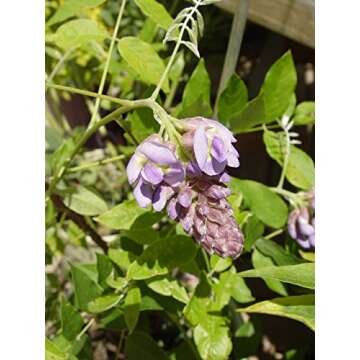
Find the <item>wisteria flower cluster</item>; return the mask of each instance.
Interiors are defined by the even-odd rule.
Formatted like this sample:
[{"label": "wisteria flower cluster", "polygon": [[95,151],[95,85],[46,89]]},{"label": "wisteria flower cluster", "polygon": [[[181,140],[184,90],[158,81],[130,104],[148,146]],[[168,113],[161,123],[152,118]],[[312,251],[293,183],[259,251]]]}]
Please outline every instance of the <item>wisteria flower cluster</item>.
[{"label": "wisteria flower cluster", "polygon": [[198,243],[210,254],[215,253],[222,257],[230,257],[235,258],[240,255],[243,247],[243,235],[233,216],[233,211],[226,198],[230,195],[230,191],[226,184],[231,179],[225,170],[227,166],[236,168],[240,165],[238,152],[233,145],[236,140],[231,132],[224,126],[217,121],[200,117],[181,120],[182,141],[181,145],[190,156],[185,160],[181,160],[177,154],[177,147],[173,142],[163,140],[159,135],[151,135],[138,146],[127,167],[128,182],[134,187],[134,195],[140,207],[152,206],[155,211],[161,211],[166,207],[168,216],[181,224],[185,232],[193,236]]},{"label": "wisteria flower cluster", "polygon": [[289,216],[288,223],[288,230],[289,234],[299,245],[305,249],[315,248],[315,194],[314,190],[313,190],[306,194],[306,198],[308,205],[307,207],[297,208],[292,211]]}]

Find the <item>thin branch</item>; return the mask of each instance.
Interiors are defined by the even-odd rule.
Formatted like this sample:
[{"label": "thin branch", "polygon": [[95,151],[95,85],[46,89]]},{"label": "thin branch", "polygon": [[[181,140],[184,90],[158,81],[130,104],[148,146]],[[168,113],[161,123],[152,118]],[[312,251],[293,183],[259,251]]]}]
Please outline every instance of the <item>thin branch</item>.
[{"label": "thin branch", "polygon": [[72,173],[99,166],[114,162],[125,159],[127,157],[123,154],[109,158],[96,161],[79,165],[68,169],[68,173]]},{"label": "thin branch", "polygon": [[134,102],[130,100],[116,98],[111,96],[100,94],[90,91],[72,87],[66,86],[61,85],[47,82],[46,85],[47,87],[52,88],[59,90],[67,91],[73,93],[82,95],[110,101],[114,103],[117,103],[125,106],[130,105]]},{"label": "thin branch", "polygon": [[92,238],[92,239],[104,252],[106,254],[108,250],[108,245],[94,229],[89,225],[84,217],[78,214],[66,206],[60,196],[52,193],[51,198],[52,202],[60,213],[64,214],[82,229],[86,233]]},{"label": "thin branch", "polygon": [[[106,78],[110,64],[111,56],[112,58],[112,53],[115,43],[123,14],[126,2],[126,0],[122,0],[119,13],[117,18],[110,45],[105,65],[100,82],[98,91],[98,95],[102,95],[105,84]],[[94,108],[90,122],[90,124],[93,124],[96,120],[96,119],[100,104],[100,98],[97,98],[95,104]]]}]

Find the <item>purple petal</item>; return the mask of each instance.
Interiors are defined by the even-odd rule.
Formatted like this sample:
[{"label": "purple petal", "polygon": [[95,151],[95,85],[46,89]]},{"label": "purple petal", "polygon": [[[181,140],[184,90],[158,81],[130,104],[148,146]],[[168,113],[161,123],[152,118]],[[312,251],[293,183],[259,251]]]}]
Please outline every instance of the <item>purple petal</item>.
[{"label": "purple petal", "polygon": [[225,145],[221,138],[220,138],[217,136],[216,135],[213,139],[211,147],[211,154],[217,161],[221,163],[221,162],[225,161],[226,157],[227,157]]},{"label": "purple petal", "polygon": [[173,166],[166,170],[164,177],[164,181],[168,184],[174,186],[176,186],[180,184],[184,179],[185,175],[185,171],[183,167],[180,163],[178,163],[173,165]]},{"label": "purple petal", "polygon": [[171,187],[162,185],[157,187],[153,195],[152,201],[154,210],[156,211],[160,211],[164,209],[169,198],[174,194],[174,190]]},{"label": "purple petal", "polygon": [[184,207],[184,208],[188,208],[191,205],[192,201],[192,191],[190,187],[185,187],[185,188],[181,190],[177,198],[180,205]]},{"label": "purple petal", "polygon": [[306,220],[301,217],[299,217],[298,222],[298,226],[299,232],[305,236],[309,236],[315,233],[315,230],[313,226],[309,224]]},{"label": "purple petal", "polygon": [[224,140],[231,142],[236,142],[236,138],[234,137],[232,132],[226,127],[219,122],[215,120],[210,119],[206,119],[208,124],[209,125],[213,127],[214,127]]},{"label": "purple petal", "polygon": [[227,157],[227,165],[234,168],[239,167],[240,163],[238,157],[239,159],[239,155],[238,153],[234,148],[234,150],[232,149],[228,152]]},{"label": "purple petal", "polygon": [[223,173],[222,173],[219,179],[219,181],[223,183],[227,183],[230,182],[231,179],[229,175],[225,172]]},{"label": "purple petal", "polygon": [[148,182],[154,185],[158,185],[163,179],[163,174],[162,170],[158,167],[150,163],[147,163],[143,169],[142,172],[142,176],[146,182]]},{"label": "purple petal", "polygon": [[218,175],[224,171],[227,163],[226,160],[222,162],[218,162],[214,157],[206,162],[202,170],[207,174],[211,176]]},{"label": "purple petal", "polygon": [[196,177],[201,176],[201,170],[195,162],[190,162],[187,167],[186,170],[186,171],[189,176]]},{"label": "purple petal", "polygon": [[178,213],[176,208],[177,202],[175,198],[171,199],[167,207],[168,216],[173,220],[177,219],[178,215]]},{"label": "purple petal", "polygon": [[203,170],[207,161],[208,157],[209,150],[208,143],[208,139],[205,130],[204,126],[200,126],[195,132],[194,137],[194,154],[198,165],[201,170]]},{"label": "purple petal", "polygon": [[131,158],[127,166],[127,175],[129,183],[131,184],[135,183],[138,178],[143,167],[143,165],[146,160],[144,157],[135,152],[135,153]]},{"label": "purple petal", "polygon": [[310,235],[308,239],[309,242],[312,247],[315,247],[315,233],[311,235]]},{"label": "purple petal", "polygon": [[177,163],[178,161],[176,158],[174,153],[166,146],[162,144],[156,143],[149,141],[145,141],[139,145],[138,150],[146,156],[150,160],[155,164],[164,165],[171,165]]},{"label": "purple petal", "polygon": [[141,178],[140,179],[133,192],[136,200],[138,203],[140,207],[145,208],[149,206],[151,204],[152,200],[153,190],[150,184],[145,184]]}]

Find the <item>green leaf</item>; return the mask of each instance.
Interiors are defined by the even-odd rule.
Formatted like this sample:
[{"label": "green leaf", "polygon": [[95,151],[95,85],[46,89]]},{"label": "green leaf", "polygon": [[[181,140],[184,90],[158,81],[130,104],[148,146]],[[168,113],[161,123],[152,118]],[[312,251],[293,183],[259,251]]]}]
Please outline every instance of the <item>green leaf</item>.
[{"label": "green leaf", "polygon": [[67,360],[68,358],[67,354],[61,351],[58,346],[57,346],[51,341],[47,338],[45,338],[45,359],[48,360]]},{"label": "green leaf", "polygon": [[255,300],[250,290],[243,279],[239,273],[238,274],[233,266],[231,269],[225,272],[220,275],[220,283],[224,285],[222,285],[224,291],[228,291],[231,297],[233,297],[237,302],[242,303],[246,303],[251,302]]},{"label": "green leaf", "polygon": [[135,0],[135,2],[142,12],[162,28],[165,30],[167,30],[174,20],[163,5],[154,0]]},{"label": "green leaf", "polygon": [[133,279],[138,280],[150,278],[159,275],[167,274],[171,269],[190,262],[195,256],[197,252],[197,248],[194,242],[190,237],[178,235],[156,241],[147,247],[141,256],[132,263],[129,267],[127,275],[128,279]]},{"label": "green leaf", "polygon": [[271,266],[263,267],[256,269],[244,271],[240,273],[242,277],[260,277],[266,279],[273,279],[288,283],[306,288],[313,289],[315,288],[315,267],[314,263],[306,263],[302,264],[285,266]]},{"label": "green leaf", "polygon": [[185,87],[183,94],[182,103],[182,110],[178,117],[183,117],[183,118],[202,115],[201,116],[207,117],[212,115],[212,111],[210,103],[210,99],[211,85],[209,76],[207,71],[205,65],[204,59],[200,59],[199,63],[193,72]]},{"label": "green leaf", "polygon": [[138,321],[140,311],[141,297],[141,292],[139,288],[137,287],[131,287],[128,291],[125,300],[124,309],[125,307],[124,313],[125,321],[129,330],[130,333],[132,333],[136,326]]},{"label": "green leaf", "polygon": [[163,350],[159,348],[157,344],[150,336],[145,333],[141,332],[135,332],[127,338],[125,349],[125,352],[129,360],[168,360],[168,358]]},{"label": "green leaf", "polygon": [[154,291],[162,295],[167,296],[171,296],[175,299],[185,304],[189,301],[189,297],[184,287],[181,287],[177,281],[169,278],[165,276],[160,276],[158,277],[152,278],[146,281],[147,286]]},{"label": "green leaf", "polygon": [[100,5],[106,1],[104,0],[65,0],[57,9],[55,13],[49,20],[47,23],[48,26],[61,22],[69,18],[79,14],[84,9],[88,8],[92,8]]},{"label": "green leaf", "polygon": [[250,128],[258,124],[265,123],[266,121],[266,114],[264,98],[262,94],[248,102],[244,108],[239,112],[234,114],[229,118],[228,122],[230,127],[233,132],[238,133],[242,132],[242,131]]},{"label": "green leaf", "polygon": [[246,105],[248,101],[248,92],[245,83],[234,73],[229,80],[224,90],[221,94],[219,98],[218,107],[218,116],[220,121],[227,126],[229,126],[229,121],[234,114],[242,111]]},{"label": "green leaf", "polygon": [[159,215],[142,208],[137,204],[135,200],[125,200],[120,204],[112,208],[106,212],[94,219],[107,227],[118,230],[128,230],[141,227],[147,226],[149,227],[153,224],[159,220]]},{"label": "green leaf", "polygon": [[210,259],[210,261],[211,269],[216,272],[221,272],[225,270],[231,266],[232,264],[232,260],[230,257],[224,258],[222,258],[216,255],[212,255]]},{"label": "green leaf", "polygon": [[59,27],[54,35],[53,40],[57,45],[65,50],[67,50],[74,47],[78,47],[86,44],[92,41],[103,41],[108,35],[106,31],[99,27],[98,23],[96,21],[85,19],[79,19],[70,21]]},{"label": "green leaf", "polygon": [[72,279],[74,287],[75,297],[75,302],[76,306],[82,310],[87,311],[87,307],[88,303],[98,297],[102,293],[102,289],[97,283],[84,266],[78,265],[71,265],[71,269]]},{"label": "green leaf", "polygon": [[119,249],[115,249],[111,248],[108,253],[109,258],[118,266],[123,270],[127,270],[131,263],[131,254],[127,251],[124,250],[120,248]]},{"label": "green leaf", "polygon": [[113,267],[111,262],[108,256],[98,253],[96,253],[97,263],[98,281],[101,286],[104,287],[107,285],[106,280],[108,278],[112,271]]},{"label": "green leaf", "polygon": [[272,315],[276,315],[290,318],[301,322],[308,326],[310,329],[315,330],[315,297],[312,293],[311,295],[306,295],[294,296],[278,298],[257,303],[246,308],[239,309],[240,312],[256,313],[260,313]]},{"label": "green leaf", "polygon": [[248,220],[245,227],[245,233],[244,248],[246,251],[250,251],[255,241],[261,237],[263,235],[264,231],[264,224],[254,215],[253,214]]},{"label": "green leaf", "polygon": [[110,295],[105,295],[97,298],[90,302],[89,301],[88,307],[88,311],[92,313],[100,313],[108,310],[117,305],[118,303],[121,299],[121,295],[117,294],[108,294]]},{"label": "green leaf", "polygon": [[[133,70],[139,75],[140,79],[147,83],[156,85],[160,82],[161,77],[165,70],[165,66],[162,60],[151,45],[135,37],[124,37],[119,40],[118,49],[121,55]],[[162,88],[165,92],[169,92],[169,86],[168,79],[166,79],[163,84]]]},{"label": "green leaf", "polygon": [[103,199],[93,192],[82,186],[77,187],[75,194],[74,192],[66,196],[64,200],[64,204],[72,210],[79,214],[84,215],[91,216],[98,215],[108,210],[106,202]]},{"label": "green leaf", "polygon": [[245,198],[246,202],[253,213],[262,221],[267,225],[275,228],[279,228],[285,225],[286,221],[287,221],[288,209],[284,201],[276,194],[264,185],[255,181],[249,180],[243,180],[232,178],[230,185],[233,193],[241,192]]},{"label": "green leaf", "polygon": [[291,100],[291,97],[295,89],[297,81],[297,76],[295,67],[292,56],[290,51],[288,51],[279,59],[273,64],[267,73],[260,93],[263,93],[266,113],[266,118],[267,122],[272,121],[284,114]]},{"label": "green leaf", "polygon": [[232,344],[231,339],[229,335],[229,330],[225,323],[224,318],[217,316],[212,315],[208,317],[198,325],[194,328],[194,341],[196,345],[200,355],[202,359],[207,360],[224,360],[228,359],[230,354],[232,350]]},{"label": "green leaf", "polygon": [[[259,268],[275,266],[275,265],[271,258],[264,255],[259,251],[255,248],[252,254],[252,262],[255,269],[259,269]],[[279,295],[286,296],[288,295],[287,291],[285,287],[279,280],[273,279],[267,279],[265,278],[264,280],[267,286],[273,291],[279,294]]]},{"label": "green leaf", "polygon": [[311,124],[315,122],[315,102],[311,101],[306,101],[297,105],[294,115],[293,120],[295,125],[306,125]]},{"label": "green leaf", "polygon": [[303,263],[302,259],[301,259],[294,255],[285,251],[285,249],[273,241],[268,239],[261,238],[256,241],[255,245],[258,250],[264,255],[270,257],[276,264],[280,266],[287,265],[293,265]]},{"label": "green leaf", "polygon": [[[293,185],[304,190],[308,190],[315,186],[315,169],[313,160],[303,151],[291,144],[290,150],[290,154],[285,174],[288,181]],[[274,132],[267,130],[263,132],[263,139],[266,146],[266,149],[270,157],[274,159],[280,166],[283,166],[284,158],[284,148],[285,144],[284,133],[280,132]]]},{"label": "green leaf", "polygon": [[139,143],[144,140],[152,134],[159,131],[159,124],[155,120],[151,109],[143,108],[145,109],[139,109],[131,113],[128,117],[126,121],[128,123],[131,133]]},{"label": "green leaf", "polygon": [[64,299],[62,299],[60,309],[61,326],[62,330],[62,334],[66,339],[70,341],[74,340],[81,330],[84,324],[84,322],[81,316],[77,310],[68,302]]}]

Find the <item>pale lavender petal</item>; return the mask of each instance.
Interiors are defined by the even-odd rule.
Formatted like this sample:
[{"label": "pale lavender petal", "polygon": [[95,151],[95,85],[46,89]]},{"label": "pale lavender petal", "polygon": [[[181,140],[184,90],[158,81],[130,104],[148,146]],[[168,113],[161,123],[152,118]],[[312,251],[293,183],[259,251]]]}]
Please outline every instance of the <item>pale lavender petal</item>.
[{"label": "pale lavender petal", "polygon": [[150,160],[154,163],[161,165],[171,165],[177,163],[177,160],[174,153],[166,146],[158,143],[144,141],[140,146],[139,144],[138,150],[142,153]]},{"label": "pale lavender petal", "polygon": [[162,185],[156,188],[152,199],[153,207],[155,211],[160,211],[164,209],[169,198],[174,194],[174,190],[171,187]]},{"label": "pale lavender petal", "polygon": [[194,138],[194,154],[198,165],[201,170],[205,167],[208,157],[209,152],[208,139],[206,134],[205,129],[202,125],[195,131]]},{"label": "pale lavender petal", "polygon": [[127,175],[129,183],[131,184],[135,183],[139,176],[142,169],[143,165],[146,160],[145,158],[137,153],[135,153],[131,158],[127,166]]},{"label": "pale lavender petal", "polygon": [[161,169],[153,164],[152,164],[148,162],[144,167],[142,171],[142,176],[146,182],[148,182],[154,185],[158,185],[163,179],[163,173]]},{"label": "pale lavender petal", "polygon": [[227,141],[232,142],[236,142],[236,138],[235,138],[230,130],[219,122],[215,120],[210,119],[206,119],[208,124],[211,126],[216,128],[218,132],[224,140],[226,139]]},{"label": "pale lavender petal", "polygon": [[239,167],[240,163],[239,159],[238,158],[239,156],[237,152],[234,152],[232,151],[227,154],[227,164],[228,166],[236,168]]},{"label": "pale lavender petal", "polygon": [[308,240],[311,246],[314,247],[315,247],[315,233],[313,234],[310,236],[309,236]]},{"label": "pale lavender petal", "polygon": [[177,163],[165,171],[164,180],[167,184],[174,186],[178,185],[183,181],[185,176],[185,172],[183,166],[179,163]]},{"label": "pale lavender petal", "polygon": [[176,210],[177,202],[174,198],[170,200],[168,206],[167,205],[167,210],[169,217],[173,220],[177,219],[178,215],[177,208]]},{"label": "pale lavender petal", "polygon": [[185,188],[181,190],[177,198],[180,205],[186,208],[187,208],[191,205],[192,201],[192,191],[190,187],[185,187]]},{"label": "pale lavender petal", "polygon": [[299,216],[298,223],[299,232],[305,236],[309,236],[315,233],[315,230],[313,226],[309,224],[306,220]]},{"label": "pale lavender petal", "polygon": [[140,207],[145,208],[151,204],[152,200],[153,190],[150,184],[147,184],[143,182],[141,178],[140,179],[133,192],[136,200],[138,203]]},{"label": "pale lavender petal", "polygon": [[230,182],[231,179],[229,175],[225,172],[223,172],[220,177],[219,180],[219,181],[223,183],[227,183]]},{"label": "pale lavender petal", "polygon": [[224,143],[220,137],[216,136],[213,139],[211,147],[211,155],[220,163],[226,160],[226,148]]}]

